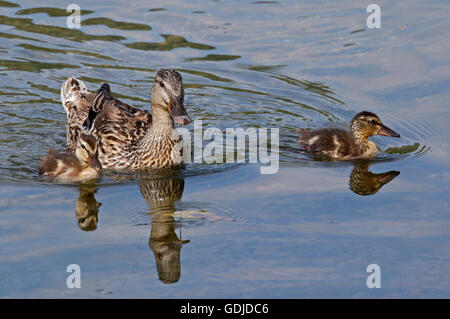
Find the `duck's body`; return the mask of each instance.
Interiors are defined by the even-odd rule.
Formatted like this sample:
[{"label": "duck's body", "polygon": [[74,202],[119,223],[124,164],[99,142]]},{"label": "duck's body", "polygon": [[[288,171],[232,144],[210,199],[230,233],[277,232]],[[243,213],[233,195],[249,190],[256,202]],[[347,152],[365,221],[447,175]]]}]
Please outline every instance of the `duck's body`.
[{"label": "duck's body", "polygon": [[389,128],[383,125],[380,119],[373,113],[364,111],[355,115],[350,126],[350,131],[336,128],[308,131],[304,129],[298,129],[297,131],[300,135],[299,142],[303,147],[304,151],[313,153],[317,155],[339,160],[347,160],[361,158],[371,158],[376,156],[380,150],[378,146],[367,138],[371,136],[376,135],[382,135],[396,137],[401,137]]},{"label": "duck's body", "polygon": [[370,140],[362,144],[358,143],[350,132],[336,128],[332,128],[328,129],[320,129],[311,132],[303,129],[297,130],[300,134],[299,142],[304,145],[304,151],[315,153],[318,155],[322,155],[327,157],[339,159],[366,158],[375,157],[380,150],[378,146]]},{"label": "duck's body", "polygon": [[75,151],[69,151],[62,153],[53,150],[49,150],[45,158],[41,162],[38,168],[39,174],[63,181],[80,181],[97,177],[101,166],[96,156],[97,147],[96,140],[92,137],[81,133]]}]

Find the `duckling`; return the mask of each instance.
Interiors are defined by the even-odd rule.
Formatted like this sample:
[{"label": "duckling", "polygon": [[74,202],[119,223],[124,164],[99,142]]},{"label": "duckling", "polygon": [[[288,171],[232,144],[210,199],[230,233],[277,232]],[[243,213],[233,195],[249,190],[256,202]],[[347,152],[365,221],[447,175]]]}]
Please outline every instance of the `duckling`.
[{"label": "duckling", "polygon": [[91,134],[97,138],[99,145],[99,160],[103,167],[113,169],[124,169],[177,167],[182,165],[182,146],[181,139],[174,127],[174,123],[187,124],[192,122],[184,107],[184,93],[181,75],[173,69],[163,69],[158,71],[151,90],[151,97],[152,109],[150,118],[145,113],[116,99],[112,96],[108,84],[103,84],[93,101],[87,118],[83,125]]},{"label": "duckling", "polygon": [[96,177],[101,168],[101,165],[97,157],[97,141],[92,136],[82,133],[78,141],[77,146],[75,151],[69,151],[65,153],[60,153],[53,150],[49,150],[47,156],[43,159],[38,168],[39,175],[47,175],[52,178],[65,181],[78,181],[86,179],[91,179]]},{"label": "duckling", "polygon": [[312,131],[308,131],[304,129],[298,129],[297,131],[300,135],[299,142],[303,147],[303,151],[311,152],[317,155],[320,155],[339,160],[346,160],[360,158],[371,158],[376,156],[380,150],[378,146],[367,138],[376,135],[380,135],[394,137],[401,137],[396,132],[384,125],[376,114],[366,111],[355,114],[350,125],[350,131],[346,131],[338,128],[322,129]]}]

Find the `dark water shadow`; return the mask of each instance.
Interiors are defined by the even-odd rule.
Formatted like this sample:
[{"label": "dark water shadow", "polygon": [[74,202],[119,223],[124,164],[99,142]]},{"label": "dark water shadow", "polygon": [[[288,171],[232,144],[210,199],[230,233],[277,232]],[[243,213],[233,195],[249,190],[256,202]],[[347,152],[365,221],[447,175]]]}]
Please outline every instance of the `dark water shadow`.
[{"label": "dark water shadow", "polygon": [[125,44],[127,47],[138,50],[143,50],[148,51],[146,50],[159,51],[170,51],[177,48],[182,48],[186,47],[199,50],[212,50],[216,48],[209,45],[198,43],[191,42],[187,40],[183,37],[177,35],[165,34],[161,34],[165,41],[159,42],[137,42]]},{"label": "dark water shadow", "polygon": [[[35,8],[31,8],[18,10],[15,14],[18,15],[28,15],[40,13],[45,13],[50,17],[58,17],[69,16],[73,13],[67,11],[66,9],[57,8],[51,7],[37,7]],[[80,14],[83,15],[94,13],[94,11],[90,10],[80,10]]]},{"label": "dark water shadow", "polygon": [[18,4],[7,1],[0,1],[0,7],[7,7],[11,8],[20,7],[20,5]]},{"label": "dark water shadow", "polygon": [[42,34],[52,37],[62,38],[73,41],[80,42],[95,40],[108,41],[118,41],[125,40],[125,38],[121,36],[113,35],[90,35],[83,32],[79,30],[71,29],[63,27],[48,25],[36,24],[32,22],[32,19],[26,18],[12,18],[4,15],[0,15],[0,25],[6,25],[13,26],[15,29],[28,32]]}]

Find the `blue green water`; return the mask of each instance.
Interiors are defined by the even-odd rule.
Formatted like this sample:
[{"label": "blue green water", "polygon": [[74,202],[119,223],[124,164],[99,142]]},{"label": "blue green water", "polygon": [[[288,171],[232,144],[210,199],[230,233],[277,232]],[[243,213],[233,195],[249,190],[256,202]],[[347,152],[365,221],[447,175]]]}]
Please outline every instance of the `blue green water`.
[{"label": "blue green water", "polygon": [[[107,6],[89,1],[77,1],[82,10],[81,29],[67,29],[65,8],[60,2],[47,0],[38,7],[31,1],[0,1],[0,298],[297,298],[448,297],[450,290],[449,123],[450,44],[450,6],[444,1],[377,2],[381,8],[381,29],[369,29],[366,25],[366,1],[154,1],[123,6],[120,1],[110,1]],[[277,174],[261,176],[259,164],[188,165],[186,169],[170,176],[132,176],[105,171],[94,185],[60,184],[36,175],[36,167],[48,148],[64,150],[66,116],[60,101],[60,85],[71,75],[81,78],[93,91],[108,80],[115,96],[132,105],[148,109],[150,88],[156,71],[163,67],[174,67],[183,75],[186,108],[193,120],[203,120],[203,127],[279,128],[280,134],[280,168]],[[335,163],[315,161],[300,154],[295,128],[345,127],[356,112],[363,110],[375,111],[385,123],[401,135],[400,139],[373,137],[383,151],[375,161]],[[381,269],[381,289],[369,289],[366,284],[368,264],[378,264]],[[81,269],[81,289],[66,288],[68,264],[78,264]],[[376,174],[391,172],[391,180],[384,185],[376,184]]]}]

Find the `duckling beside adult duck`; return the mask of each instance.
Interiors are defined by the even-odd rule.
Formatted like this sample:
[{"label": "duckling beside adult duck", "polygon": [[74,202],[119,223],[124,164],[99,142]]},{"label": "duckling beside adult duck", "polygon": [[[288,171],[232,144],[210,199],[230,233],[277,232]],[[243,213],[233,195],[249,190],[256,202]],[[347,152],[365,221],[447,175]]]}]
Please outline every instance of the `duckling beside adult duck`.
[{"label": "duckling beside adult duck", "polygon": [[39,175],[47,175],[52,178],[64,181],[78,181],[95,178],[102,167],[97,158],[97,141],[92,136],[82,133],[79,137],[75,151],[68,151],[65,153],[60,153],[53,150],[49,150],[47,155],[41,162],[38,168]]},{"label": "duckling beside adult duck", "polygon": [[372,158],[376,156],[380,150],[378,146],[373,142],[369,140],[369,137],[376,135],[395,137],[401,137],[395,131],[384,125],[376,114],[366,111],[355,114],[350,125],[350,131],[343,130],[338,128],[322,129],[312,131],[308,131],[304,129],[298,129],[297,131],[300,135],[299,142],[302,146],[304,151],[313,153],[317,155],[339,160],[347,160],[361,158]]},{"label": "duckling beside adult duck", "polygon": [[161,69],[156,76],[151,91],[151,101],[152,105],[151,118],[151,123],[141,121],[134,115],[139,113],[139,110],[127,105],[112,97],[109,89],[109,85],[105,84],[100,88],[90,108],[88,117],[82,126],[89,131],[96,137],[99,144],[99,159],[103,167],[113,169],[164,168],[181,166],[183,162],[183,147],[181,138],[174,127],[174,123],[187,124],[192,122],[184,107],[184,93],[181,75],[173,69]]}]

